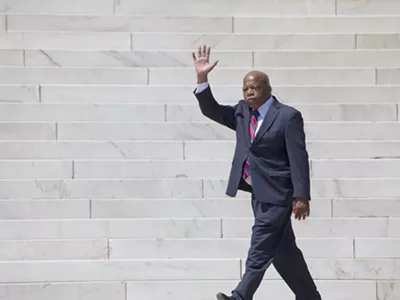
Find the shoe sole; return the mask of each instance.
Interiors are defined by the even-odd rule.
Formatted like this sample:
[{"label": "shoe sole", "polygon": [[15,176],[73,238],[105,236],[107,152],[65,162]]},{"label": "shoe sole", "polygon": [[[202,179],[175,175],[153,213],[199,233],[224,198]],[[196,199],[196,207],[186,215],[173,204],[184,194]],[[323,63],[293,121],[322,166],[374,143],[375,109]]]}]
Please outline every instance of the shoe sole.
[{"label": "shoe sole", "polygon": [[219,294],[216,295],[217,300],[226,300],[224,296],[223,295],[219,293]]}]

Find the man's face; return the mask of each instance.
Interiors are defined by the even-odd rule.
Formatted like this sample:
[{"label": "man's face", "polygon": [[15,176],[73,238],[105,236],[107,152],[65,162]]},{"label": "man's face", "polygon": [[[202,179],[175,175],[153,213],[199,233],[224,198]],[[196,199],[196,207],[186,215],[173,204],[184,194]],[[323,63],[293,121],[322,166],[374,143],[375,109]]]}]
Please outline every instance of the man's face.
[{"label": "man's face", "polygon": [[256,109],[262,105],[268,100],[270,96],[270,92],[268,87],[268,83],[264,80],[261,80],[258,76],[249,75],[244,78],[242,90],[243,90],[243,97],[245,101],[251,108]]}]

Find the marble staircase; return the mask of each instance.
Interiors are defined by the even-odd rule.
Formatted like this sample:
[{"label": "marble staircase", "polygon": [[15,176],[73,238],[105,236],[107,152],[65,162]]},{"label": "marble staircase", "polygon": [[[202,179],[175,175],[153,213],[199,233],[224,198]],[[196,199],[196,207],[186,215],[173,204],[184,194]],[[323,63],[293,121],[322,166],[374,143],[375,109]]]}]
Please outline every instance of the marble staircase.
[{"label": "marble staircase", "polygon": [[[249,242],[252,218],[248,195],[243,193],[232,199],[224,195],[234,144],[234,133],[202,117],[192,92],[197,84],[190,53],[205,42],[213,47],[212,58],[221,61],[210,77],[214,93],[221,103],[234,103],[241,98],[241,79],[250,69],[261,69],[270,75],[274,93],[285,103],[295,106],[304,115],[312,179],[312,203],[310,220],[294,222],[296,234],[324,300],[400,300],[400,0],[151,0],[0,0],[0,298],[4,300],[211,300],[218,291],[230,292],[242,275]],[[271,267],[254,300],[269,299],[290,300],[294,295]]]}]

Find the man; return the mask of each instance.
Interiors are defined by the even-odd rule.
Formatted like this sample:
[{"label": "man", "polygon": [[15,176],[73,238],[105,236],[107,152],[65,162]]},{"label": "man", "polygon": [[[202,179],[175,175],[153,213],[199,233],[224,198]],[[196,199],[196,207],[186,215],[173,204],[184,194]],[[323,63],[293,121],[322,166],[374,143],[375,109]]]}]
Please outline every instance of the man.
[{"label": "man", "polygon": [[254,71],[247,74],[243,80],[243,99],[233,106],[219,104],[214,98],[208,82],[208,74],[214,69],[218,61],[210,63],[210,47],[199,47],[197,58],[195,53],[192,54],[197,75],[198,86],[195,92],[201,111],[205,116],[216,122],[236,131],[236,146],[226,194],[234,198],[238,190],[250,192],[252,196],[252,206],[255,220],[252,229],[251,243],[242,280],[229,296],[222,293],[217,294],[217,300],[251,300],[261,282],[268,267],[272,264],[296,296],[296,300],[320,300],[321,297],[310,274],[301,250],[297,247],[291,221],[292,212],[297,220],[304,219],[309,216],[310,186],[308,154],[306,150],[302,114],[295,109],[281,103],[273,96],[268,76],[264,73]]}]

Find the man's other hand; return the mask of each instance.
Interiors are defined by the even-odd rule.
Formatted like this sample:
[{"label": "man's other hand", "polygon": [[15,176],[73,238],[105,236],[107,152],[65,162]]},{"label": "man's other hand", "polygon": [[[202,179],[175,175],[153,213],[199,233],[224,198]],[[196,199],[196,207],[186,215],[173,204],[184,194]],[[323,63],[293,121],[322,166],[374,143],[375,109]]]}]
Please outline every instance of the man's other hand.
[{"label": "man's other hand", "polygon": [[306,219],[306,217],[308,217],[310,213],[310,208],[309,201],[305,199],[296,198],[293,203],[293,213],[295,217],[295,219],[302,220]]}]

